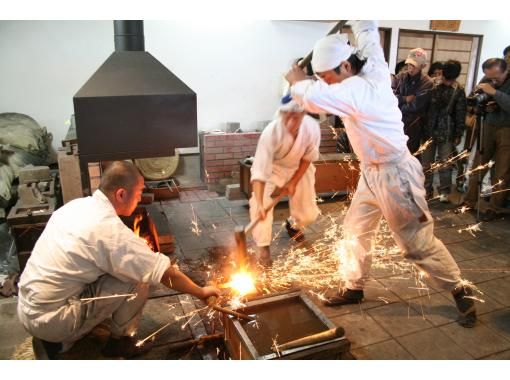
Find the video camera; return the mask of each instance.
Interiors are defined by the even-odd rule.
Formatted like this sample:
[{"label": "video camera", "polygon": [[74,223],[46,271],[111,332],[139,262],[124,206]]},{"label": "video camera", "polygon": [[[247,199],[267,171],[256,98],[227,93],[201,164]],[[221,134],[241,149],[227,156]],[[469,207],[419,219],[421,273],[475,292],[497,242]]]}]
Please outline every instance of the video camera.
[{"label": "video camera", "polygon": [[492,97],[480,89],[476,89],[478,90],[473,91],[471,95],[466,98],[467,104],[468,106],[477,107],[482,107],[486,106],[489,101],[490,101]]}]

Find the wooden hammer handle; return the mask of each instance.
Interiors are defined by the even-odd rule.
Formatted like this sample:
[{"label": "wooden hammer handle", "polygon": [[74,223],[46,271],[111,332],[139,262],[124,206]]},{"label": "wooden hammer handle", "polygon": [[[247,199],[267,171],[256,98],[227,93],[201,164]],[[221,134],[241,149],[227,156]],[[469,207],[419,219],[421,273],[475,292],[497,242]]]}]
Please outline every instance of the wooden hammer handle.
[{"label": "wooden hammer handle", "polygon": [[334,339],[340,337],[344,335],[344,330],[342,327],[338,327],[329,330],[308,336],[285,343],[272,348],[274,352],[277,350],[282,351],[290,349],[319,343]]},{"label": "wooden hammer handle", "polygon": [[[268,212],[275,207],[282,198],[287,195],[286,193],[282,192],[275,198],[272,201],[269,205],[265,207],[264,211],[267,213]],[[244,229],[245,234],[248,234],[258,223],[261,219],[260,217],[257,217],[247,225]]]}]

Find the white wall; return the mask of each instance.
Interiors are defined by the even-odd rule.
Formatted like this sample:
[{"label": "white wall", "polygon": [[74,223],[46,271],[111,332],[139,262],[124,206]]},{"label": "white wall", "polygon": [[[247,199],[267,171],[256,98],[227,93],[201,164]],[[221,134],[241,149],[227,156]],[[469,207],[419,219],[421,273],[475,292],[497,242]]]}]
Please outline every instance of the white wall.
[{"label": "white wall", "polygon": [[[281,95],[283,84],[283,75],[293,59],[307,54],[316,40],[325,34],[333,25],[328,23],[293,21],[258,21],[204,22],[183,21],[145,21],[145,34],[146,49],[191,87],[198,95],[198,130],[220,129],[225,121],[238,121],[245,130],[256,129],[258,121],[271,119]],[[65,122],[73,112],[72,97],[113,50],[113,23],[109,21],[0,21],[0,112],[18,112],[30,115],[54,134],[54,147],[58,147],[68,128]],[[510,26],[500,21],[462,21],[460,33],[484,34],[481,59],[502,55],[502,49],[509,44]],[[390,69],[395,63],[399,28],[408,29],[428,30],[429,21],[385,21],[380,22],[381,26],[393,28],[390,61]]]}]

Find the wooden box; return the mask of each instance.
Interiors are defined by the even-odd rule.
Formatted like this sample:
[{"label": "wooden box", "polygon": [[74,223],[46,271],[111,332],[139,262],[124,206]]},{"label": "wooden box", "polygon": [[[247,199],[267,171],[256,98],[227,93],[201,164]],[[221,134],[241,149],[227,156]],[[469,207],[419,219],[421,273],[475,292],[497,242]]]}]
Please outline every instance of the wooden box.
[{"label": "wooden box", "polygon": [[256,322],[238,320],[231,316],[224,315],[225,341],[227,348],[232,359],[251,359],[262,360],[285,359],[337,359],[350,348],[350,343],[344,336],[335,338],[322,342],[294,348],[275,353],[271,347],[293,340],[325,331],[336,327],[304,293],[298,291],[290,293],[273,295],[250,301],[243,308],[236,310],[249,315],[256,314]]},{"label": "wooden box", "polygon": [[[359,168],[359,162],[355,159],[353,155],[337,153],[321,154],[322,159],[314,162],[316,168],[316,172],[315,176],[316,180],[315,187],[317,194],[334,193],[339,193],[344,194],[349,192],[353,192],[356,188],[360,173]],[[248,199],[251,195],[252,189],[250,181],[251,173],[251,165],[245,164],[243,160],[240,161],[240,184],[241,190]]]}]

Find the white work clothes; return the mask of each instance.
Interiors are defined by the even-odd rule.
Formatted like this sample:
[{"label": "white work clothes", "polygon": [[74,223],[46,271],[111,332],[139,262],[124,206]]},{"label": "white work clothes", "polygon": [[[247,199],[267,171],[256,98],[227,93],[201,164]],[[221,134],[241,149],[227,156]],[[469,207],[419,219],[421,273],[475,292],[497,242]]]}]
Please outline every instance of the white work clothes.
[{"label": "white work clothes", "polygon": [[[273,121],[263,131],[259,139],[253,164],[251,168],[251,181],[257,180],[265,183],[263,201],[266,208],[272,201],[271,195],[276,187],[283,187],[292,177],[297,170],[302,159],[312,162],[319,158],[320,128],[318,122],[310,116],[305,115],[299,128],[298,134],[295,139],[287,130],[280,117]],[[305,173],[297,184],[295,193],[289,200],[290,213],[299,227],[304,227],[315,221],[320,212],[316,204],[315,181],[315,166],[311,163]],[[258,247],[269,246],[271,241],[273,214],[272,210],[267,213],[266,218],[258,223],[254,228],[252,234]],[[251,221],[256,217],[257,203],[253,192],[249,202]]]},{"label": "white work clothes", "polygon": [[435,237],[433,232],[434,224],[425,199],[424,179],[423,170],[419,161],[407,151],[396,163],[378,164],[362,164],[358,186],[344,221],[344,239],[355,242],[351,244],[353,261],[348,259],[341,265],[349,269],[344,274],[345,287],[349,289],[362,289],[364,282],[368,276],[371,264],[371,255],[370,251],[382,215],[385,218],[397,244],[402,251],[405,258],[409,260],[428,276],[427,279],[440,288],[450,291],[457,287],[461,280],[459,268],[443,243]]},{"label": "white work clothes", "polygon": [[[353,149],[360,161],[370,163],[381,163],[393,161],[400,156],[407,149],[406,142],[408,138],[403,132],[403,127],[401,111],[398,107],[398,102],[391,89],[391,77],[381,48],[377,27],[372,25],[367,21],[352,23],[352,28],[356,35],[359,49],[367,61],[360,74],[346,79],[340,83],[329,85],[322,81],[303,80],[294,84],[291,88],[292,97],[297,101],[302,103],[309,112],[334,114],[341,117]],[[366,30],[359,27],[370,27]]]},{"label": "white work clothes", "polygon": [[[93,196],[74,200],[54,212],[37,242],[19,281],[19,292],[18,315],[29,332],[42,339],[57,342],[70,340],[87,320],[96,318],[91,310],[100,311],[103,304],[107,309],[117,302],[117,306],[123,303],[134,307],[134,314],[141,309],[136,300],[128,302],[125,297],[122,301],[102,300],[94,301],[94,307],[86,306],[79,300],[89,294],[111,295],[135,289],[139,283],[158,284],[164,273],[170,265],[169,257],[151,251],[144,240],[138,237],[121,221],[107,197],[98,189]],[[121,319],[125,322],[127,311]],[[108,284],[112,284],[110,290]]]},{"label": "white work clothes", "polygon": [[433,234],[433,221],[425,201],[424,178],[420,162],[410,154],[406,145],[407,138],[404,133],[397,101],[391,89],[390,74],[382,50],[376,22],[371,21],[351,22],[351,25],[361,54],[367,61],[360,74],[330,86],[321,81],[313,82],[308,80],[296,83],[291,89],[294,99],[302,102],[307,110],[314,112],[326,112],[341,116],[355,153],[361,161],[361,174],[356,192],[344,222],[344,230],[347,241],[355,240],[348,250],[352,261],[341,266],[347,288],[360,289],[370,267],[370,252],[372,240],[380,222],[381,215],[385,217],[397,243],[406,257],[428,274],[437,285],[446,290],[451,290],[460,284],[460,273],[457,265],[445,247]]}]

